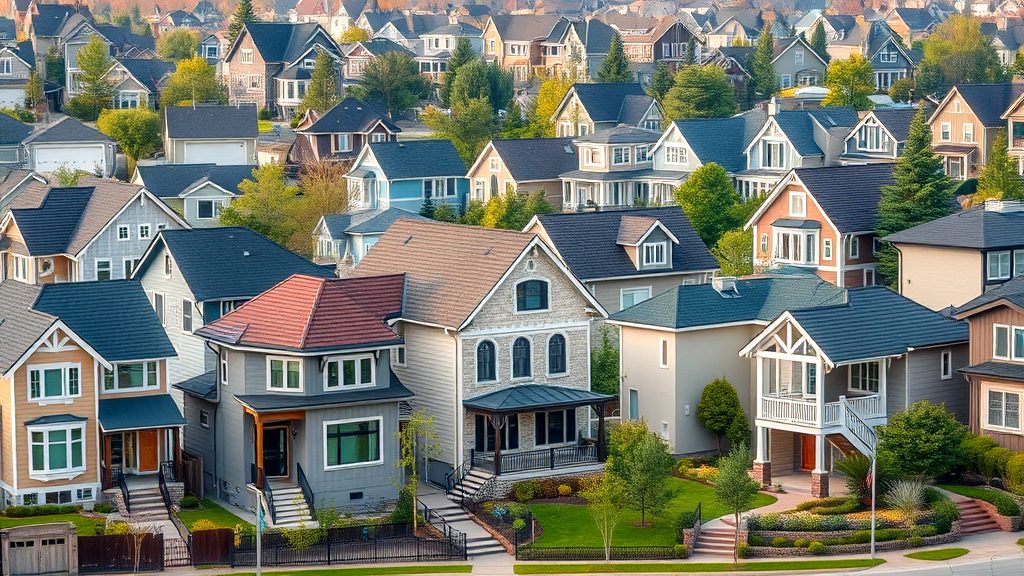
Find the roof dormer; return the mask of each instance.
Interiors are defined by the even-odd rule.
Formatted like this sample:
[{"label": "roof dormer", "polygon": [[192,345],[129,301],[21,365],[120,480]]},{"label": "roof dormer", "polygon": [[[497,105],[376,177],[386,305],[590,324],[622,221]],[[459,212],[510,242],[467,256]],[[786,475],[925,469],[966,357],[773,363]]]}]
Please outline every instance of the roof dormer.
[{"label": "roof dormer", "polygon": [[680,242],[666,226],[654,217],[629,215],[621,217],[617,240],[618,245],[623,246],[637,270],[667,269],[672,267],[672,246]]}]

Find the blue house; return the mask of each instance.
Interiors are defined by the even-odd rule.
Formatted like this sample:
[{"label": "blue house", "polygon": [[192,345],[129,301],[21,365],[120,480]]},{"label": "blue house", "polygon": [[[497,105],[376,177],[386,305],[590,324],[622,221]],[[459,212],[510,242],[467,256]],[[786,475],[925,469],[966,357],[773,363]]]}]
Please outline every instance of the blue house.
[{"label": "blue house", "polygon": [[883,21],[877,21],[871,26],[869,41],[866,48],[866,55],[871,64],[875,79],[876,89],[880,92],[886,92],[895,81],[906,78],[913,78],[915,70],[922,55],[918,50],[908,50],[903,44],[899,36]]},{"label": "blue house", "polygon": [[446,203],[461,207],[465,205],[469,187],[467,168],[450,140],[421,140],[413,141],[371,143],[364,147],[353,164],[352,170],[345,176],[349,190],[354,196],[354,208],[375,209],[399,208],[411,212],[418,213],[424,201],[429,197],[434,204]]}]

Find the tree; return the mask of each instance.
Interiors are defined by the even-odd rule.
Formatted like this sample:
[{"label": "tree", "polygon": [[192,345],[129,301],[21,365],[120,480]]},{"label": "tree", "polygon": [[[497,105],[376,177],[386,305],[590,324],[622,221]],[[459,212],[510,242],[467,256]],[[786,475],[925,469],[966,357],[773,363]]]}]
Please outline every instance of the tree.
[{"label": "tree", "polygon": [[27,79],[24,90],[25,92],[25,106],[31,110],[36,111],[40,104],[45,102],[44,88],[42,79],[36,71],[31,71]]},{"label": "tree", "polygon": [[748,474],[752,462],[750,450],[745,444],[733,447],[728,455],[720,459],[719,463],[718,474],[715,480],[714,491],[717,500],[734,515],[735,537],[733,550],[735,563],[738,558],[739,536],[740,526],[739,515],[753,505],[759,486]]},{"label": "tree", "polygon": [[101,110],[110,105],[113,95],[113,89],[111,84],[105,77],[111,65],[108,46],[98,35],[94,35],[78,52],[76,61],[79,71],[74,77],[79,86],[79,93],[72,100],[76,104],[72,106],[69,102],[69,108],[76,110],[79,119],[90,121],[97,119]]},{"label": "tree", "polygon": [[699,167],[676,190],[674,194],[676,202],[688,217],[695,230],[707,246],[714,246],[725,232],[737,226],[734,207],[740,200],[725,169],[716,163],[710,162]]},{"label": "tree", "polygon": [[519,138],[528,137],[530,132],[530,127],[517,100],[513,98],[509,104],[505,118],[501,125],[501,138]]},{"label": "tree", "polygon": [[629,69],[628,62],[625,56],[621,37],[618,33],[614,33],[609,44],[608,52],[597,74],[596,79],[597,82],[619,83],[625,83],[634,81],[634,77]]},{"label": "tree", "polygon": [[541,83],[531,109],[528,115],[530,124],[529,135],[535,137],[554,137],[556,133],[556,128],[553,122],[553,116],[557,108],[573,85],[573,81],[567,77],[551,77],[546,79]]},{"label": "tree", "polygon": [[822,106],[848,106],[860,110],[868,110],[874,105],[868,97],[875,93],[874,74],[869,61],[862,54],[856,53],[845,60],[832,61],[827,70],[825,85],[829,88],[829,93],[822,102]]},{"label": "tree", "polygon": [[56,181],[61,187],[74,187],[78,185],[79,179],[88,173],[71,167],[67,164],[61,164],[52,172],[52,179]]},{"label": "tree", "polygon": [[477,55],[474,51],[468,38],[460,38],[451,54],[439,91],[439,98],[443,107],[450,107],[450,97],[453,84],[461,67],[478,59]]},{"label": "tree", "polygon": [[233,43],[247,23],[260,21],[253,10],[252,0],[239,0],[231,19],[227,32],[227,40],[229,46]]},{"label": "tree", "polygon": [[489,64],[478,58],[459,67],[449,93],[449,105],[453,110],[460,107],[466,107],[471,100],[483,98],[488,101],[494,113],[505,108],[512,96],[512,78],[510,73],[496,64]]},{"label": "tree", "polygon": [[494,114],[490,105],[486,99],[479,98],[460,105],[449,114],[439,109],[431,107],[421,116],[421,120],[433,131],[432,138],[451,140],[466,166],[471,165],[495,132]]},{"label": "tree", "polygon": [[878,459],[884,460],[887,468],[896,476],[941,478],[952,472],[960,463],[963,455],[962,442],[967,434],[967,428],[942,404],[933,404],[925,399],[912,404],[908,410],[894,414],[886,426],[879,428]]},{"label": "tree", "polygon": [[420,98],[425,96],[429,87],[428,83],[419,73],[416,63],[408,56],[400,52],[388,52],[372,59],[366,66],[360,83],[349,90],[351,95],[372,104],[384,107],[392,119],[399,117],[414,106]]},{"label": "tree", "polygon": [[227,102],[227,90],[217,77],[215,68],[202,57],[195,56],[178,62],[175,71],[169,78],[161,94],[161,106],[166,107],[185,104],[198,103],[216,103],[221,104]]},{"label": "tree", "polygon": [[614,532],[620,518],[625,498],[625,488],[621,479],[612,474],[606,472],[597,477],[588,479],[583,490],[579,492],[580,497],[587,501],[588,510],[594,519],[602,538],[606,562],[610,561],[611,546]]},{"label": "tree", "polygon": [[1024,78],[1024,57],[1022,57],[1023,50],[1019,50],[1015,53],[1014,60],[1009,71],[1013,78]]},{"label": "tree", "polygon": [[734,420],[739,417],[746,418],[737,394],[732,385],[725,378],[719,378],[706,385],[702,393],[701,398],[696,407],[696,415],[699,422],[710,432],[715,435],[718,452],[722,453],[721,439],[728,431]]},{"label": "tree", "polygon": [[940,89],[960,84],[995,82],[1001,80],[1002,70],[997,54],[990,42],[990,38],[981,31],[981,22],[975,18],[961,15],[953,15],[937,26],[924,43],[924,54],[921,66],[936,66],[941,79]]},{"label": "tree", "polygon": [[45,61],[45,67],[46,81],[52,82],[61,86],[65,86],[65,61],[63,53],[58,46],[54,45],[47,50]]},{"label": "tree", "polygon": [[831,57],[828,52],[827,47],[827,39],[822,18],[818,22],[814,29],[808,42],[815,53],[823,59],[826,63],[830,62]]},{"label": "tree", "polygon": [[306,162],[300,168],[298,179],[298,188],[301,193],[294,202],[288,203],[288,218],[295,220],[295,233],[284,243],[289,249],[303,255],[312,256],[315,252],[314,237],[308,232],[313,230],[323,215],[347,212],[355,200],[354,194],[349,190],[344,176],[347,172],[347,166],[343,163],[328,161]]},{"label": "tree", "polygon": [[161,116],[157,113],[147,109],[133,109],[104,110],[100,113],[97,123],[97,129],[117,142],[118,146],[125,152],[128,158],[128,174],[133,174],[137,160],[154,152],[161,143]]},{"label": "tree", "polygon": [[196,33],[188,29],[175,29],[162,34],[157,42],[157,53],[161,59],[176,62],[185,59],[191,58],[197,55],[198,42],[198,37]]},{"label": "tree", "polygon": [[988,199],[1009,199],[1017,200],[1024,199],[1024,181],[1018,173],[1017,161],[1008,156],[1008,140],[1005,128],[1000,128],[995,134],[990,153],[986,163],[978,177],[977,190],[973,196],[972,203],[978,204]]},{"label": "tree", "polygon": [[339,41],[346,44],[366,41],[370,39],[369,33],[363,28],[356,26],[350,26],[339,36]]},{"label": "tree", "polygon": [[902,78],[893,82],[890,87],[888,94],[895,102],[910,102],[913,98],[916,87],[914,80],[909,78]]},{"label": "tree", "polygon": [[338,84],[339,75],[336,60],[325,50],[319,50],[307,89],[299,109],[300,114],[311,109],[321,114],[333,108],[340,100],[340,94]]},{"label": "tree", "polygon": [[752,230],[743,230],[737,229],[725,232],[712,249],[712,252],[718,261],[723,275],[732,276],[740,276],[753,274]]},{"label": "tree", "polygon": [[[245,226],[281,245],[285,245],[293,235],[301,229],[299,224],[293,218],[293,208],[299,188],[286,183],[284,175],[284,167],[280,164],[267,163],[253,170],[253,177],[242,181],[239,185],[240,195],[229,205],[221,211],[220,222],[226,226]],[[303,233],[309,234],[309,229],[302,229]]]},{"label": "tree", "polygon": [[483,201],[475,199],[468,202],[460,220],[462,224],[477,226],[482,226],[482,222],[485,214],[485,205]]},{"label": "tree", "polygon": [[706,65],[704,66],[683,66],[676,74],[674,84],[663,99],[666,118],[670,120],[689,118],[717,118],[730,116],[737,111],[735,92],[724,71],[716,65]]},{"label": "tree", "polygon": [[610,437],[610,451],[607,468],[609,472],[619,477],[624,482],[627,505],[641,513],[641,527],[647,526],[646,516],[649,511],[652,515],[660,515],[669,499],[666,482],[673,464],[673,459],[669,453],[667,444],[648,430],[646,420],[632,420],[624,422],[612,429]]},{"label": "tree", "polygon": [[683,61],[684,65],[695,65],[699,63],[699,59],[695,37],[691,36],[685,45]]},{"label": "tree", "polygon": [[509,185],[504,193],[493,196],[484,206],[479,225],[488,228],[522,230],[534,215],[544,213],[550,213],[554,210],[545,198],[543,191],[537,191],[527,195],[518,193]]},{"label": "tree", "polygon": [[608,326],[602,326],[600,330],[601,341],[599,346],[591,350],[591,387],[593,391],[608,395],[619,396],[620,392],[619,363],[619,350],[613,343],[611,339],[612,329]]},{"label": "tree", "polygon": [[755,97],[759,99],[767,99],[774,95],[779,89],[779,81],[774,68],[774,38],[769,24],[767,24],[759,37],[751,57],[751,74],[754,86]]},{"label": "tree", "polygon": [[674,84],[674,79],[672,74],[667,65],[663,62],[658,62],[653,73],[650,86],[647,91],[650,96],[661,102]]},{"label": "tree", "polygon": [[[406,483],[406,489],[410,491],[412,501],[416,503],[419,473],[419,463],[423,461],[424,467],[429,466],[429,461],[440,454],[441,449],[433,418],[423,410],[419,409],[415,411],[399,430],[396,434],[399,440],[400,451],[397,466],[400,470],[409,470],[408,479]],[[416,531],[418,514],[414,511],[412,518],[413,532]]]},{"label": "tree", "polygon": [[[949,214],[953,211],[952,185],[950,179],[945,175],[941,159],[934,155],[931,146],[931,133],[923,109],[919,109],[911,122],[903,154],[897,159],[893,172],[894,184],[882,187],[878,209],[876,236],[880,238]],[[892,245],[885,244],[876,253],[876,271],[881,281],[892,287],[898,279],[898,257]]]}]

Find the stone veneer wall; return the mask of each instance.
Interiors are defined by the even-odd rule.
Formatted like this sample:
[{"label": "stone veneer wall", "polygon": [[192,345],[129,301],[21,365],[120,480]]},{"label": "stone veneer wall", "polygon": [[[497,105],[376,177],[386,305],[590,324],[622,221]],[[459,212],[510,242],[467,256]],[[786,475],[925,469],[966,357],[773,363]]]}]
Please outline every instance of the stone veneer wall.
[{"label": "stone veneer wall", "polygon": [[[750,557],[780,557],[813,556],[807,548],[798,548],[794,547],[782,548],[767,546],[750,546]],[[769,538],[780,537],[791,539],[803,538],[812,541],[824,539],[826,533],[830,537],[840,537],[852,531],[820,532],[793,532],[771,531],[755,533]],[[960,521],[955,521],[949,533],[922,538],[920,547],[949,543],[958,541],[962,538]],[[870,543],[865,544],[854,544],[826,546],[824,555],[836,555],[865,553],[870,551]],[[876,542],[876,551],[898,550],[911,548],[906,540],[894,540],[883,542]],[[747,541],[747,532],[741,532],[741,541]]]}]

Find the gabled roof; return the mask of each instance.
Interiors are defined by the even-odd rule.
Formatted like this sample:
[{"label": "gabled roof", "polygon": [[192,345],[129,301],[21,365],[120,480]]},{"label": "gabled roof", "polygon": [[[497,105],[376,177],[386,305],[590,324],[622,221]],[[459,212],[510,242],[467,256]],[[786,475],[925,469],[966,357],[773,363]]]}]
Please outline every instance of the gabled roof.
[{"label": "gabled roof", "polygon": [[958,93],[984,126],[995,128],[1003,126],[1005,123],[1001,118],[1004,112],[1024,91],[1024,83],[1001,83],[999,84],[986,84],[958,85],[954,87],[933,114],[930,120],[935,118],[941,109]]},{"label": "gabled roof", "polygon": [[744,152],[746,141],[746,129],[747,117],[741,115],[728,118],[678,120],[673,123],[702,164],[713,162],[719,164],[729,172],[737,172],[746,168],[746,158]]},{"label": "gabled roof", "polygon": [[373,128],[378,122],[382,123],[390,133],[400,133],[401,129],[390,121],[385,113],[362,101],[355,98],[347,97],[326,112],[309,127],[297,132],[311,134],[355,133],[366,132]]},{"label": "gabled roof", "polygon": [[167,138],[202,139],[243,138],[257,138],[258,134],[256,106],[251,106],[210,105],[212,106],[171,106],[164,109],[164,120]]},{"label": "gabled roof", "polygon": [[894,164],[888,163],[794,169],[793,172],[821,208],[826,217],[843,233],[862,232],[876,230],[877,207],[880,200],[882,187],[893,183],[892,174]]},{"label": "gabled roof", "polygon": [[[413,179],[435,177],[465,177],[466,167],[451,141],[430,139],[399,142],[382,142],[370,143],[366,148],[370,151],[388,180]],[[355,165],[360,164],[357,159]]]},{"label": "gabled roof", "polygon": [[[686,215],[677,207],[664,207],[632,210],[541,214],[535,218],[543,226],[555,249],[570,270],[583,281],[620,277],[641,277],[652,274],[675,273],[716,270],[720,266],[696,233]],[[671,249],[672,268],[655,270],[638,270],[623,247],[618,242],[622,218],[636,216],[656,219],[680,242]]]},{"label": "gabled roof", "polygon": [[396,221],[403,218],[414,219],[426,219],[425,217],[397,208],[392,207],[387,209],[370,209],[324,215],[321,220],[333,239],[337,239],[346,234],[382,234]]},{"label": "gabled roof", "polygon": [[895,13],[908,27],[912,31],[923,31],[939,22],[928,9],[920,8],[915,8],[897,7],[892,10],[886,18],[890,17]]},{"label": "gabled roof", "polygon": [[636,127],[628,124],[624,124],[605,130],[599,131],[583,136],[575,137],[576,142],[613,144],[620,143],[654,143],[658,141],[661,135],[659,132]]},{"label": "gabled roof", "polygon": [[143,36],[132,33],[130,28],[113,25],[96,24],[95,27],[98,33],[110,41],[112,45],[116,47],[119,52],[125,52],[130,47],[154,51],[156,47],[155,40],[152,36]]},{"label": "gabled roof", "polygon": [[[897,142],[905,142],[909,132],[909,128],[913,118],[917,111],[915,108],[881,108],[870,111],[866,117],[871,116],[875,117],[878,121]],[[851,131],[851,135],[855,132]]]},{"label": "gabled roof", "polygon": [[601,21],[597,19],[592,18],[584,21],[578,20],[573,20],[571,24],[577,35],[583,43],[587,54],[594,55],[607,54],[612,38],[616,33],[615,29]]},{"label": "gabled roof", "polygon": [[238,193],[238,186],[241,181],[252,177],[253,166],[244,165],[183,164],[159,164],[155,165],[137,165],[137,171],[146,189],[161,198],[177,197],[205,181],[210,182],[233,193]]},{"label": "gabled roof", "polygon": [[976,249],[981,250],[1018,247],[1024,244],[1024,204],[1018,201],[987,201],[982,205],[973,207],[887,236],[885,240],[895,243],[928,245],[933,246]]},{"label": "gabled roof", "polygon": [[519,183],[535,181],[558,180],[559,174],[576,169],[578,165],[578,157],[571,138],[529,138],[525,139],[494,139],[491,145],[514,180]]},{"label": "gabled roof", "polygon": [[852,128],[859,120],[856,110],[849,107],[827,107],[810,110],[790,110],[778,112],[774,117],[777,124],[801,156],[823,155],[822,151],[814,139],[813,121],[817,121],[823,128],[830,129],[841,127]]},{"label": "gabled roof", "polygon": [[13,19],[5,17],[0,17],[0,40],[10,41],[16,39],[16,24]]},{"label": "gabled roof", "polygon": [[415,39],[427,32],[435,29],[448,23],[448,17],[444,14],[403,14],[399,13],[397,17],[389,21],[389,22],[402,37],[410,40]]},{"label": "gabled roof", "polygon": [[[622,119],[624,110],[631,115],[636,108],[642,107],[645,113],[653,102],[653,98],[646,95],[642,86],[638,83],[578,83],[573,85],[569,92],[563,100],[562,105],[570,100],[572,93],[576,95],[581,105],[594,122],[626,122]],[[628,108],[626,105],[628,96],[637,97],[628,99]]]},{"label": "gabled roof", "polygon": [[[62,4],[49,4],[36,2],[35,6],[37,13],[31,15],[32,29],[35,36],[49,37],[56,36],[59,32],[68,18],[78,12],[74,6]],[[82,10],[85,14],[89,13],[88,8],[83,5]]]},{"label": "gabled roof", "polygon": [[174,63],[156,59],[122,58],[117,60],[117,63],[124,67],[129,73],[153,94],[158,93],[158,86],[162,83],[165,78],[174,73],[175,69]]},{"label": "gabled roof", "polygon": [[422,35],[437,36],[471,37],[473,38],[480,37],[483,31],[479,28],[470,24],[462,22],[457,22],[454,24],[445,24],[422,34]]},{"label": "gabled roof", "polygon": [[0,114],[0,146],[19,144],[31,133],[33,128],[29,125],[23,123],[6,114]]},{"label": "gabled roof", "polygon": [[34,143],[64,143],[87,142],[113,142],[109,137],[96,130],[69,116],[64,116],[55,122],[37,129],[25,140],[25,144]]},{"label": "gabled roof", "polygon": [[0,283],[0,371],[7,372],[37,340],[57,321],[56,317],[33,309],[33,305],[38,297],[41,287],[29,285],[9,279]]},{"label": "gabled roof", "polygon": [[416,54],[404,46],[387,38],[380,37],[354,43],[346,50],[345,55],[349,57],[357,47],[361,47],[374,56],[378,56],[390,52],[401,52],[411,56]]},{"label": "gabled roof", "polygon": [[196,334],[214,341],[236,346],[266,348],[306,352],[377,347],[399,344],[403,341],[387,324],[388,319],[398,317],[402,311],[405,277],[401,275],[340,279],[329,279],[295,274],[227,314],[197,330]]},{"label": "gabled roof", "polygon": [[773,46],[774,57],[772,61],[776,60],[788,51],[792,47],[797,44],[801,44],[805,49],[805,65],[808,65],[807,58],[809,56],[816,59],[823,65],[827,65],[823,58],[815,52],[801,34],[796,36],[785,38],[775,38]]},{"label": "gabled roof", "polygon": [[994,303],[1006,303],[1020,309],[1024,309],[1024,276],[1017,276],[1012,279],[988,289],[982,294],[956,308],[954,318],[967,318],[990,307]]},{"label": "gabled roof", "polygon": [[497,15],[491,17],[491,21],[503,42],[527,42],[537,39],[547,37],[551,30],[561,17],[555,14],[518,14],[516,15]]},{"label": "gabled roof", "polygon": [[186,26],[187,27],[198,27],[201,25],[201,21],[191,13],[184,10],[173,10],[165,14],[161,20],[167,19],[176,27]]},{"label": "gabled roof", "polygon": [[[337,53],[339,48],[334,41],[318,23],[260,22],[251,22],[246,24],[245,28],[264,61],[268,63],[292,63],[316,44],[327,47],[331,51]],[[237,40],[229,51],[228,57],[239,44]],[[320,38],[318,42],[312,42],[316,38]]]},{"label": "gabled roof", "polygon": [[86,209],[95,190],[90,187],[72,187],[70,188],[52,188],[38,208],[15,208],[10,211],[29,254],[33,256],[45,256],[70,252],[69,244],[83,218]]}]

